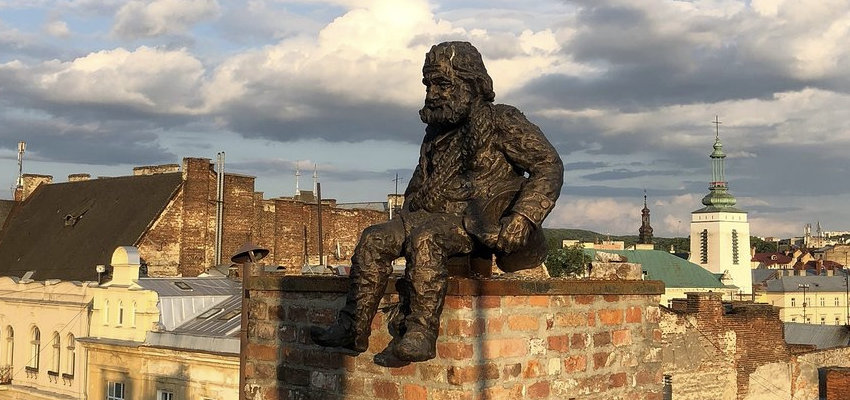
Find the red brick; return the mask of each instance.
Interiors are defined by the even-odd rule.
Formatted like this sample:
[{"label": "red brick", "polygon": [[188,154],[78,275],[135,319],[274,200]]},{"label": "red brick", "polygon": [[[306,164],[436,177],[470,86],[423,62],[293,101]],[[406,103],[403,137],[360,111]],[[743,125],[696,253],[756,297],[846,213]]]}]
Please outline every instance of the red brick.
[{"label": "red brick", "polygon": [[524,306],[528,303],[528,296],[505,296],[502,300],[502,306],[509,308]]},{"label": "red brick", "polygon": [[249,343],[246,353],[246,358],[261,361],[272,361],[277,362],[279,357],[278,356],[278,347],[265,345],[253,344]]},{"label": "red brick", "polygon": [[587,366],[587,358],[583,355],[576,356],[571,356],[565,359],[564,360],[564,370],[568,373],[585,371]]},{"label": "red brick", "polygon": [[642,320],[642,309],[639,307],[629,307],[626,311],[625,319],[627,323],[640,323]]},{"label": "red brick", "polygon": [[398,384],[393,382],[383,381],[374,381],[373,384],[373,388],[374,394],[377,398],[391,400],[396,400],[400,399],[399,390]]},{"label": "red brick", "polygon": [[533,295],[528,297],[529,306],[536,307],[549,307],[550,296],[537,295]]},{"label": "red brick", "polygon": [[515,363],[505,366],[503,369],[502,375],[503,379],[508,378],[514,378],[519,376],[522,372],[522,363]]},{"label": "red brick", "polygon": [[620,301],[620,296],[618,295],[603,295],[603,300],[604,298],[605,302],[616,302]]},{"label": "red brick", "polygon": [[499,379],[499,372],[498,368],[495,364],[489,363],[483,366],[468,366],[464,367],[452,366],[448,367],[446,374],[448,383],[454,385],[458,386],[474,382],[483,382],[487,380]]},{"label": "red brick", "polygon": [[585,326],[587,323],[587,314],[580,312],[570,312],[566,313],[558,313],[554,315],[554,325],[561,327],[572,327]]},{"label": "red brick", "polygon": [[427,390],[424,386],[411,384],[405,384],[403,387],[403,394],[404,392],[403,400],[427,400]]},{"label": "red brick", "polygon": [[569,337],[566,335],[561,335],[557,336],[551,336],[547,338],[548,345],[548,349],[554,351],[565,352],[569,350]]},{"label": "red brick", "polygon": [[412,376],[416,373],[417,369],[415,364],[410,364],[400,367],[390,368],[390,374],[393,376]]},{"label": "red brick", "polygon": [[623,321],[623,310],[619,309],[609,309],[605,310],[599,310],[597,313],[599,317],[599,321],[604,325],[620,325]]},{"label": "red brick", "polygon": [[549,397],[550,391],[550,387],[549,382],[543,381],[530,385],[527,390],[526,395],[527,398],[536,399],[544,399]]},{"label": "red brick", "polygon": [[607,331],[603,332],[599,332],[593,335],[593,343],[594,347],[599,347],[604,346],[610,344],[612,340],[611,337],[611,333]]},{"label": "red brick", "polygon": [[609,376],[609,383],[610,387],[618,388],[626,385],[627,377],[626,372],[619,372],[621,373],[616,373]]},{"label": "red brick", "polygon": [[535,331],[539,329],[539,321],[537,317],[532,315],[511,315],[507,317],[507,320],[509,328],[515,331]]},{"label": "red brick", "polygon": [[588,311],[587,316],[587,326],[592,327],[596,326],[596,315],[594,311]]},{"label": "red brick", "polygon": [[486,358],[523,356],[527,354],[527,342],[525,339],[513,338],[507,339],[494,339],[484,340],[482,344],[482,355]]},{"label": "red brick", "polygon": [[341,386],[342,392],[347,395],[352,396],[365,395],[365,379],[360,377],[354,377],[347,374],[342,377]]},{"label": "red brick", "polygon": [[473,303],[472,299],[474,298],[471,296],[446,296],[444,302],[444,307],[449,310],[458,309],[468,309],[472,308]]},{"label": "red brick", "polygon": [[431,395],[433,400],[472,400],[472,394],[465,390],[457,390],[437,389],[433,389]]},{"label": "red brick", "polygon": [[529,378],[533,378],[537,377],[541,375],[540,367],[540,363],[536,360],[529,360],[523,372],[523,377],[527,379]]},{"label": "red brick", "polygon": [[577,304],[581,304],[585,305],[594,303],[595,299],[596,300],[594,295],[575,295],[573,299]]},{"label": "red brick", "polygon": [[485,331],[488,333],[498,333],[502,332],[503,326],[505,322],[505,319],[502,315],[497,317],[491,317],[486,320],[486,327]]},{"label": "red brick", "polygon": [[600,353],[596,353],[593,355],[594,363],[594,369],[599,369],[605,367],[607,363],[610,353],[606,352],[598,352]]},{"label": "red brick", "polygon": [[570,341],[570,347],[573,349],[582,349],[586,347],[586,335],[583,333],[576,333],[571,336]]},{"label": "red brick", "polygon": [[631,332],[628,330],[617,330],[612,333],[613,344],[618,347],[623,346],[629,345],[632,343],[631,336]]},{"label": "red brick", "polygon": [[457,360],[465,360],[470,359],[473,355],[473,348],[472,344],[456,342],[439,342],[437,345],[437,354],[442,358],[447,358]]},{"label": "red brick", "polygon": [[502,296],[480,296],[476,298],[476,305],[480,308],[497,308],[501,307]]},{"label": "red brick", "polygon": [[459,336],[463,336],[467,337],[480,335],[484,330],[484,320],[479,318],[474,320],[468,319],[449,319],[446,324],[445,335]]}]

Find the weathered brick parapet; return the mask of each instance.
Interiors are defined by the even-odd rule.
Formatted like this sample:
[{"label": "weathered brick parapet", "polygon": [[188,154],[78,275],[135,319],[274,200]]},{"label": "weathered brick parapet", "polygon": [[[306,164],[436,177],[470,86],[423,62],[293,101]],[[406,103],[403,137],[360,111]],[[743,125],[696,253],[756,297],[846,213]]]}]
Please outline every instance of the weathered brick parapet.
[{"label": "weathered brick parapet", "polygon": [[[372,358],[391,341],[386,326],[386,315],[380,311],[373,324],[373,333],[368,351],[355,357],[313,345],[307,331],[311,325],[327,325],[333,322],[347,289],[347,278],[288,276],[251,278],[245,283],[249,320],[243,366],[245,377],[244,395],[246,399],[395,399],[428,400],[453,399],[662,399],[660,311],[658,301],[664,285],[657,281],[502,280],[451,279],[442,317],[436,359],[393,369],[377,365]],[[390,305],[397,301],[396,293],[387,293],[383,305]]]}]

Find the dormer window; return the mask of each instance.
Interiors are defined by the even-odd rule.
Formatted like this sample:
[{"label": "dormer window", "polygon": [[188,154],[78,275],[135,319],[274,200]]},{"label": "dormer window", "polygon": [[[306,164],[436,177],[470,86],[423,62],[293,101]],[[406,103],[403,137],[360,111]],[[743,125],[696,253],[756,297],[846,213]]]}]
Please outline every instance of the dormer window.
[{"label": "dormer window", "polygon": [[183,281],[178,281],[174,282],[175,287],[176,286],[180,289],[186,291],[192,291],[193,289],[189,284]]}]

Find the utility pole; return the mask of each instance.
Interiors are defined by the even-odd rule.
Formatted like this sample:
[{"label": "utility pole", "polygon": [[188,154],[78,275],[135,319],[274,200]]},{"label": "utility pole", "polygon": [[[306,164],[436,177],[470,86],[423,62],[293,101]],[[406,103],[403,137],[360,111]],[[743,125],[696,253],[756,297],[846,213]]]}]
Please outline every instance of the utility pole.
[{"label": "utility pole", "polygon": [[809,289],[810,285],[808,284],[798,284],[798,288],[802,289],[803,293],[804,296],[802,305],[803,309],[803,322],[808,324],[807,320],[806,309],[807,304],[806,299],[806,293],[807,289]]}]

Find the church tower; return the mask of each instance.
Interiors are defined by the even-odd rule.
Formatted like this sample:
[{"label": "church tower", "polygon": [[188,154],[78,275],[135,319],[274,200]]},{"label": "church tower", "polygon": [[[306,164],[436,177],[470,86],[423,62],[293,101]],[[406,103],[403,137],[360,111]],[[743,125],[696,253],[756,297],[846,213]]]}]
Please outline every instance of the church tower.
[{"label": "church tower", "polygon": [[638,244],[652,244],[652,236],[653,230],[650,224],[650,210],[648,209],[646,191],[644,191],[644,206],[641,212],[642,214],[642,223],[639,229]]},{"label": "church tower", "polygon": [[741,294],[752,294],[752,286],[749,225],[746,212],[735,207],[736,199],[727,191],[728,187],[724,175],[724,160],[726,156],[722,149],[722,144],[719,138],[719,128],[720,122],[716,117],[714,123],[716,127],[716,136],[713,151],[710,155],[712,166],[712,180],[709,186],[709,192],[702,200],[703,208],[692,212],[690,235],[690,261],[700,265],[712,273],[728,275],[731,279],[731,284],[737,286]]}]

